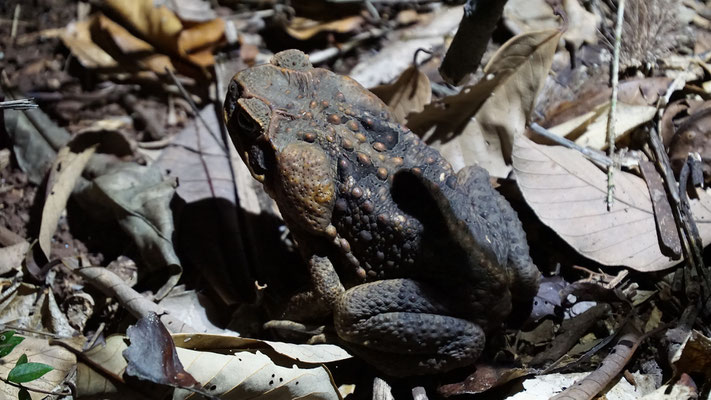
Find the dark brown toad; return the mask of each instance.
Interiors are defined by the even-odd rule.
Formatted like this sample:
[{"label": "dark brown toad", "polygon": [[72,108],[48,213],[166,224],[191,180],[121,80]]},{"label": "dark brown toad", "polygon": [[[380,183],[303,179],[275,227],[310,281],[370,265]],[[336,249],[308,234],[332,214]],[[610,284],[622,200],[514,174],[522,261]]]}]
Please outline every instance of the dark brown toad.
[{"label": "dark brown toad", "polygon": [[357,353],[388,373],[399,375],[434,373],[474,363],[485,345],[485,332],[498,328],[516,304],[529,303],[537,288],[540,274],[530,259],[524,233],[512,207],[490,185],[487,172],[473,165],[455,174],[449,163],[406,128],[395,123],[387,106],[352,79],[312,66],[305,54],[294,49],[275,54],[270,63],[243,70],[233,77],[224,105],[225,119],[232,139],[252,174],[273,197],[309,265],[313,294],[333,312],[337,333]]}]

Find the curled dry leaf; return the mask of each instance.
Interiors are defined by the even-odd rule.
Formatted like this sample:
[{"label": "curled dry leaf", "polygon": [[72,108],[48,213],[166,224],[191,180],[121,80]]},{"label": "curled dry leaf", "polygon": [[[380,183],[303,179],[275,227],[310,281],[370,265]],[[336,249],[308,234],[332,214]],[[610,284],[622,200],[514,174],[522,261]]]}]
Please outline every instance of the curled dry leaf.
[{"label": "curled dry leaf", "polygon": [[[670,259],[662,253],[659,246],[652,205],[647,187],[643,179],[623,171],[616,171],[613,209],[609,213],[606,208],[606,174],[577,152],[563,147],[538,145],[523,136],[516,140],[513,154],[514,166],[518,184],[526,201],[543,223],[549,226],[579,253],[604,265],[623,265],[639,271],[656,271],[671,267],[678,262]],[[700,191],[700,200],[692,200],[692,211],[703,241],[707,243],[711,238],[711,197]]]},{"label": "curled dry leaf", "polygon": [[50,260],[51,240],[57,227],[57,224],[66,206],[67,201],[74,188],[76,183],[90,158],[96,150],[96,146],[91,146],[77,152],[73,151],[70,147],[64,147],[59,151],[51,169],[47,184],[47,195],[43,206],[39,236],[39,245],[47,259]]},{"label": "curled dry leaf", "polygon": [[325,32],[346,33],[354,31],[360,27],[364,22],[363,17],[356,15],[341,19],[327,22],[313,20],[302,17],[294,17],[286,28],[286,32],[295,39],[302,40],[307,40],[321,32]]},{"label": "curled dry leaf", "polygon": [[92,40],[90,28],[94,22],[95,17],[86,20],[70,23],[59,36],[65,45],[77,59],[81,65],[87,68],[113,68],[118,66],[118,62],[109,54]]},{"label": "curled dry leaf", "polygon": [[684,341],[677,351],[670,360],[677,376],[681,373],[693,374],[698,373],[704,374],[708,380],[711,375],[711,339],[696,330],[692,330],[690,335]]},{"label": "curled dry leaf", "polygon": [[391,108],[395,117],[399,123],[406,124],[408,114],[422,111],[425,105],[431,101],[431,87],[429,78],[416,67],[412,65],[402,73],[398,79],[394,83],[378,86],[370,90]]},{"label": "curled dry leaf", "polygon": [[152,312],[138,320],[135,325],[128,327],[127,335],[131,343],[122,353],[128,362],[125,374],[156,383],[186,389],[193,391],[203,389],[190,373],[186,372],[177,354],[175,345],[169,333],[156,314]]},{"label": "curled dry leaf", "polygon": [[510,156],[514,138],[523,134],[537,95],[548,74],[561,32],[556,30],[550,30],[523,34],[511,39],[500,48],[484,69],[485,78],[477,84],[463,89],[461,93],[443,99],[426,106],[422,112],[408,117],[408,126],[441,152],[456,170],[475,163],[485,167],[492,176],[505,177],[510,170]]}]

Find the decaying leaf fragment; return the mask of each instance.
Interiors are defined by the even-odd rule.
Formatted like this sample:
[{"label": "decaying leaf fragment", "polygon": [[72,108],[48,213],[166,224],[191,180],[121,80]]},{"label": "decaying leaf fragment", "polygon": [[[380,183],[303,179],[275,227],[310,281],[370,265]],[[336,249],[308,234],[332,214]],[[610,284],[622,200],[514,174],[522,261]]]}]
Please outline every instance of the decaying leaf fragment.
[{"label": "decaying leaf fragment", "polygon": [[514,138],[523,134],[537,95],[548,73],[561,32],[556,29],[522,34],[511,39],[500,48],[484,69],[485,77],[479,83],[463,89],[461,93],[430,104],[422,112],[408,116],[408,126],[441,152],[456,169],[476,163],[488,170],[492,176],[505,177],[510,170],[511,152]]},{"label": "decaying leaf fragment", "polygon": [[[550,227],[578,252],[583,255],[605,265],[624,265],[639,271],[656,271],[671,267],[679,262],[668,258],[660,250],[649,192],[643,179],[623,171],[616,171],[615,178],[614,204],[611,211],[607,211],[605,201],[607,188],[606,174],[576,151],[557,146],[538,145],[524,137],[518,137],[513,152],[514,167],[519,187],[526,201],[542,222]],[[703,241],[707,244],[711,239],[711,199],[703,192],[699,192],[700,200],[692,200],[692,211]]]},{"label": "decaying leaf fragment", "polygon": [[396,81],[390,84],[377,86],[370,90],[391,108],[395,117],[400,124],[407,124],[407,114],[421,112],[426,104],[430,103],[432,93],[429,78],[414,65],[404,71]]}]

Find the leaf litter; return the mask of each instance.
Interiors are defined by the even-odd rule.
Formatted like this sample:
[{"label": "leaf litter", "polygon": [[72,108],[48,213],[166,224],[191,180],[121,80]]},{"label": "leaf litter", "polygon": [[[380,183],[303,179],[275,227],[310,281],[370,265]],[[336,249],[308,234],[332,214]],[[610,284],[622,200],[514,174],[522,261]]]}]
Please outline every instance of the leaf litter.
[{"label": "leaf litter", "polygon": [[[439,2],[369,2],[361,7],[347,2],[277,5],[242,3],[216,5],[201,0],[102,2],[86,7],[61,0],[55,16],[14,1],[0,7],[14,24],[0,24],[7,42],[1,50],[2,92],[10,100],[35,94],[42,110],[4,110],[0,136],[0,211],[0,318],[2,324],[64,338],[63,347],[83,356],[81,363],[68,354],[45,360],[40,356],[49,345],[42,340],[27,341],[29,362],[45,362],[55,368],[33,387],[52,391],[74,381],[80,395],[137,394],[147,390],[124,379],[125,370],[159,372],[148,361],[152,343],[172,356],[177,373],[138,374],[163,386],[201,386],[215,396],[250,396],[340,398],[353,381],[357,398],[368,397],[380,374],[332,343],[329,327],[304,323],[276,324],[292,331],[270,332],[262,324],[282,317],[279,311],[294,289],[306,284],[306,270],[273,202],[251,178],[225,137],[219,107],[231,70],[266,61],[271,53],[291,46],[310,52],[321,66],[349,75],[374,91],[394,111],[396,118],[441,151],[457,170],[474,163],[486,167],[524,222],[535,263],[547,277],[534,301],[531,318],[519,328],[488,336],[487,362],[414,389],[412,383],[388,380],[397,391],[446,395],[486,392],[497,386],[518,387],[510,398],[547,398],[570,386],[589,387],[590,377],[557,370],[610,372],[609,349],[624,348],[631,327],[648,336],[637,336],[620,380],[604,391],[607,398],[695,396],[706,389],[709,327],[704,299],[710,289],[707,270],[687,262],[694,229],[705,246],[710,236],[711,202],[703,187],[669,190],[693,163],[688,155],[698,153],[698,169],[708,181],[708,61],[703,43],[710,27],[708,6],[701,2],[629,0],[623,36],[623,79],[619,86],[615,147],[629,147],[608,161],[637,160],[614,172],[614,207],[605,210],[606,174],[569,141],[593,152],[607,147],[605,130],[610,103],[608,34],[616,16],[615,1],[508,1],[500,17],[476,13],[475,1],[453,6]],[[125,325],[150,321],[153,331],[129,329],[134,356],[123,359]],[[658,159],[647,138],[659,127],[670,160]],[[476,43],[461,43],[471,21],[486,21]],[[544,139],[526,129],[534,120],[558,137]],[[160,396],[184,398],[192,392],[163,387]],[[412,65],[419,48],[432,53],[422,64]],[[16,398],[18,389],[0,382],[0,391]],[[37,212],[30,209],[34,193],[41,193]],[[172,378],[194,376],[187,385]],[[677,210],[687,200],[691,211]]]}]

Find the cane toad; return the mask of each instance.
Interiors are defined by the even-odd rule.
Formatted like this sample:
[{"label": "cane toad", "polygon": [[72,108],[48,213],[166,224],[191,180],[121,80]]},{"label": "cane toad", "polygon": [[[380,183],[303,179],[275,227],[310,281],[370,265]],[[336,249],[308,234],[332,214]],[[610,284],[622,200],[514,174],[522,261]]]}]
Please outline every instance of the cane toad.
[{"label": "cane toad", "polygon": [[396,375],[424,374],[442,371],[474,363],[485,345],[485,333],[498,327],[516,305],[530,302],[538,286],[539,273],[530,258],[524,232],[511,206],[490,185],[487,171],[473,165],[456,174],[445,159],[405,127],[396,123],[386,105],[352,79],[312,66],[305,54],[294,49],[277,53],[269,63],[238,72],[231,81],[224,106],[224,116],[232,140],[252,174],[274,198],[309,267],[313,294],[333,312],[336,331],[352,350],[386,372]]}]

